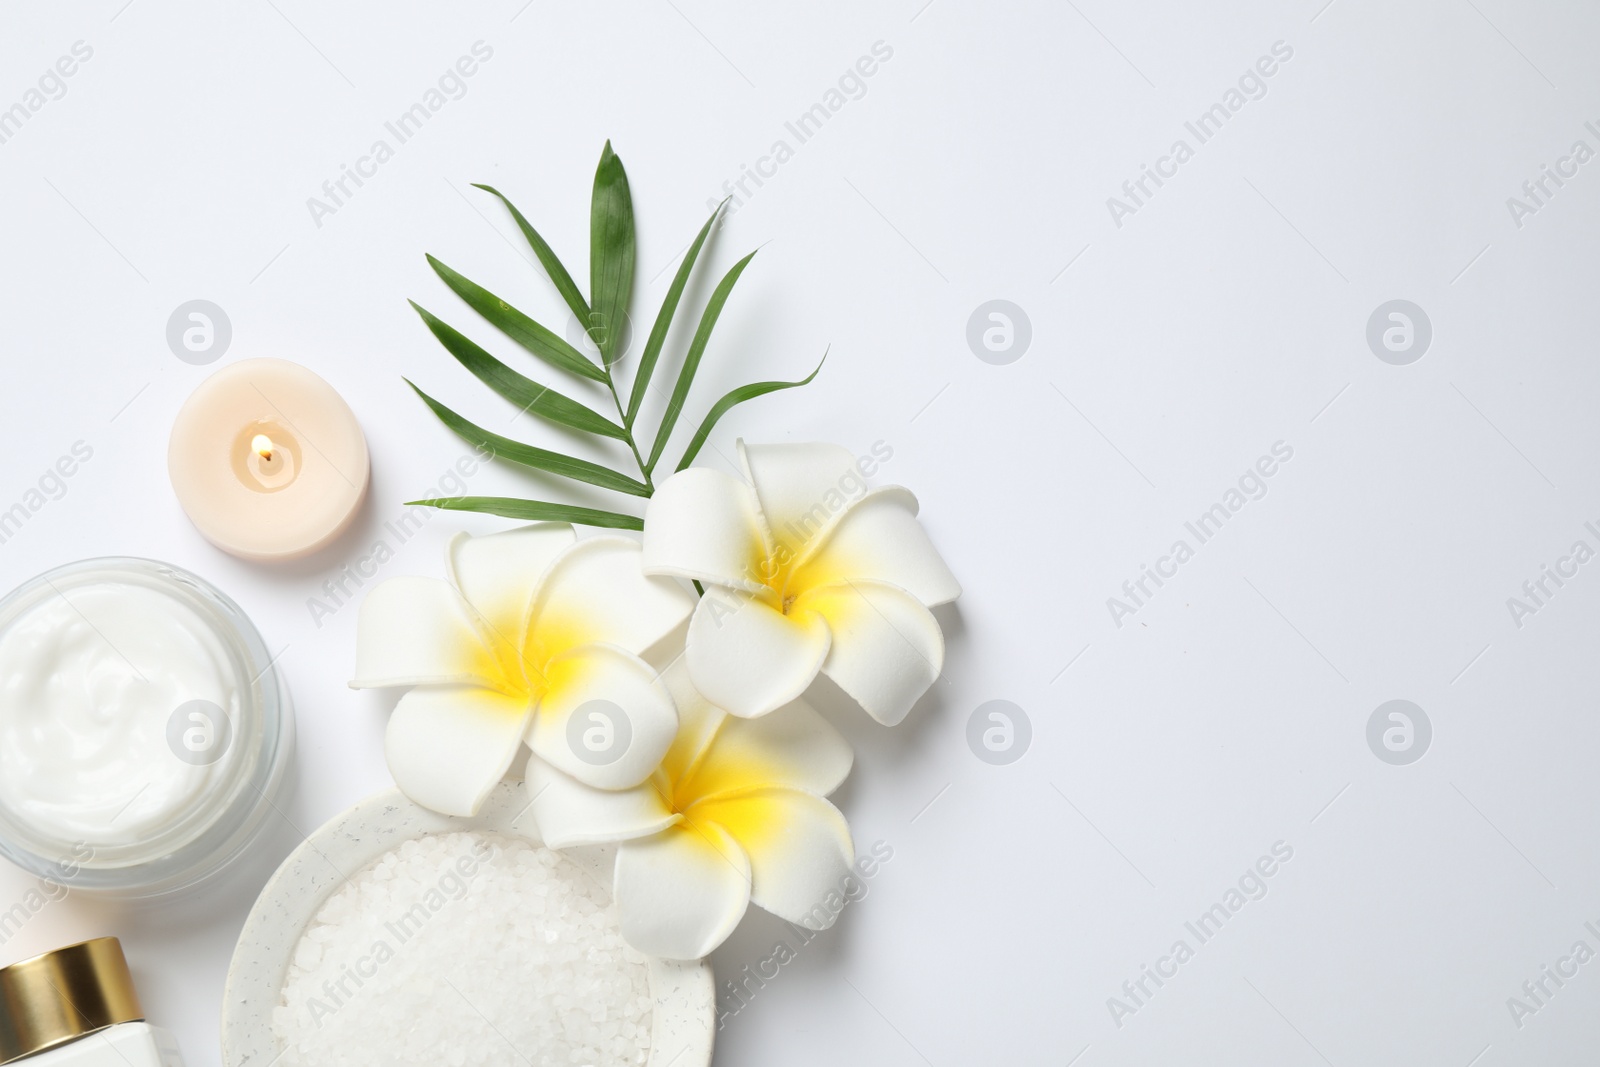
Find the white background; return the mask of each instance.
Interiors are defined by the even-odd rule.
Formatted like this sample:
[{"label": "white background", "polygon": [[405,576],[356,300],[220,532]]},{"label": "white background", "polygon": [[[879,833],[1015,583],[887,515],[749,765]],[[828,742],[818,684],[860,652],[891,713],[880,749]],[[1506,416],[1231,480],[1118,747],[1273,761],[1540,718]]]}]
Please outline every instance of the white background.
[{"label": "white background", "polygon": [[[403,374],[491,427],[512,412],[451,361],[404,304],[414,297],[504,354],[515,351],[462,307],[425,266],[428,251],[560,328],[566,315],[480,180],[506,190],[584,279],[593,162],[609,136],[629,168],[640,227],[635,317],[648,321],[706,207],[880,40],[894,55],[732,218],[707,261],[718,271],[763,244],[724,316],[683,426],[733,384],[803,374],[833,346],[815,385],[748,404],[725,419],[703,461],[721,465],[736,436],[893,447],[879,480],[908,484],[967,594],[949,614],[946,677],[896,731],[836,715],[858,747],[857,771],[839,797],[862,849],[881,839],[895,855],[833,931],[808,945],[721,1033],[718,1064],[1572,1064],[1591,1061],[1600,1031],[1600,963],[1591,963],[1518,1028],[1505,1002],[1600,920],[1595,701],[1600,564],[1589,564],[1519,629],[1505,603],[1599,519],[1594,341],[1600,162],[1590,163],[1519,229],[1505,202],[1600,120],[1600,14],[1572,0],[1304,0],[1298,3],[828,3],[779,7],[718,2],[391,4],[110,2],[6,6],[0,42],[0,108],[81,39],[94,56],[0,151],[0,301],[5,325],[0,508],[11,504],[80,439],[95,456],[0,552],[5,586],[84,556],[142,554],[193,569],[238,599],[276,650],[300,708],[299,785],[251,874],[183,911],[133,917],[71,898],[42,912],[2,949],[5,961],[105,931],[124,936],[153,1019],[176,1028],[194,1063],[214,1063],[222,981],[234,937],[264,874],[306,831],[388,782],[379,744],[390,697],[349,692],[354,610],[315,626],[306,602],[465,450],[409,393]],[[257,355],[305,362],[350,400],[373,445],[373,494],[359,529],[319,558],[286,567],[249,566],[203,543],[172,499],[163,456],[174,411],[215,366]],[[1255,499],[1120,628],[1105,605],[1278,440],[1295,452]],[[336,214],[315,225],[306,203],[480,39],[494,58]],[[1279,840],[1294,858],[1120,1028],[1106,1005]],[[1115,226],[1105,200],[1159,157],[1278,40],[1294,57],[1136,213]],[[172,309],[197,297],[223,306],[235,333],[222,364],[182,364],[164,341]],[[1007,767],[981,763],[965,742],[968,716],[989,699],[1016,701],[1033,723],[1032,748]],[[1424,707],[1435,736],[1420,762],[1391,767],[1367,748],[1368,715],[1395,697]],[[1422,306],[1435,334],[1421,361],[1392,367],[1367,348],[1368,315],[1396,297]],[[980,362],[965,340],[969,315],[995,297],[1025,309],[1033,342],[1010,366]],[[383,574],[439,574],[447,535],[505,521],[443,515],[402,548]],[[755,912],[713,962],[726,979],[792,934]],[[499,467],[473,479],[473,492],[539,495],[537,480]],[[0,875],[0,907],[28,888],[10,869]],[[506,432],[558,444],[525,418]]]}]

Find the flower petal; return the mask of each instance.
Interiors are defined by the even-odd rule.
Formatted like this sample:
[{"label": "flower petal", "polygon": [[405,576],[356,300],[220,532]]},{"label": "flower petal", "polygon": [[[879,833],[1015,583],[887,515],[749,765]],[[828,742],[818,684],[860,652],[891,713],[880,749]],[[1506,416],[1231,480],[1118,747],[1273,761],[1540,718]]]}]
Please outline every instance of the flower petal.
[{"label": "flower petal", "polygon": [[670,695],[649,666],[637,656],[613,645],[590,644],[565,653],[546,664],[544,680],[549,686],[536,711],[527,739],[531,748],[542,759],[580,781],[601,789],[626,789],[640,784],[652,774],[673,741],[678,721]]},{"label": "flower petal", "polygon": [[933,614],[908,592],[881,582],[857,581],[836,584],[802,594],[795,602],[793,613],[813,612],[826,619],[833,642],[821,670],[877,721],[890,726],[900,723],[943,670],[944,637]]},{"label": "flower petal", "polygon": [[528,658],[536,664],[581,645],[597,642],[615,645],[635,655],[642,655],[688,619],[695,606],[695,596],[670,578],[645,576],[640,567],[641,544],[625,537],[601,536],[584,539],[563,552],[550,566],[533,596],[528,635]]},{"label": "flower petal", "polygon": [[769,787],[797,789],[821,796],[832,792],[844,781],[853,764],[853,752],[847,740],[805,700],[796,700],[760,718],[725,717],[697,763],[678,782],[678,794],[702,800]]},{"label": "flower petal", "polygon": [[784,919],[811,929],[824,929],[832,925],[844,903],[840,886],[852,869],[854,850],[845,817],[828,801],[800,791],[771,788],[739,796],[692,805],[686,813],[689,825],[695,828],[720,827],[735,840],[748,857],[751,874],[751,902]]},{"label": "flower petal", "polygon": [[810,558],[797,567],[790,579],[790,588],[803,590],[847,579],[866,579],[890,583],[907,591],[928,607],[956,600],[962,589],[916,518],[918,507],[915,495],[900,486],[892,486],[874,490],[848,508]]},{"label": "flower petal", "polygon": [[585,785],[535,756],[529,760],[525,776],[533,817],[545,846],[556,849],[632,839],[657,833],[681,822],[682,817],[671,810],[652,781],[627,790],[604,790]]},{"label": "flower petal", "polygon": [[471,686],[429,686],[412,689],[400,699],[388,723],[385,741],[387,763],[397,785],[412,801],[437,812],[457,816],[474,816],[491,790],[507,772],[520,746],[530,713],[526,700]]},{"label": "flower petal", "polygon": [[746,445],[741,439],[739,446],[741,461],[758,497],[766,532],[773,547],[784,546],[789,558],[803,557],[826,533],[852,500],[865,492],[866,487],[853,454],[839,445],[814,443]]},{"label": "flower petal", "polygon": [[698,764],[723,725],[730,717],[726,711],[714,705],[692,685],[685,656],[679,656],[660,676],[671,695],[678,714],[679,724],[677,733],[659,768],[671,783],[686,780],[693,768]]},{"label": "flower petal", "polygon": [[633,948],[645,955],[669,959],[690,960],[706,956],[725,940],[742,919],[750,898],[751,867],[742,849],[722,829],[711,825],[698,832],[679,825],[652,837],[626,842],[618,850],[614,879],[614,896],[623,937]]},{"label": "flower petal", "polygon": [[659,486],[646,508],[643,541],[643,568],[646,574],[676,576],[755,592],[763,588],[762,573],[767,556],[755,495],[751,488],[729,475],[707,468],[689,468],[671,476]]},{"label": "flower petal", "polygon": [[830,647],[827,626],[815,613],[787,617],[773,605],[772,595],[758,597],[713,586],[708,588],[689,625],[686,658],[692,683],[710,702],[737,716],[761,716],[799,697],[813,681]]},{"label": "flower petal", "polygon": [[390,579],[373,588],[362,601],[358,622],[355,678],[349,683],[352,689],[424,684],[476,684],[506,689],[503,673],[477,630],[466,603],[448,583],[435,579],[407,576]]},{"label": "flower petal", "polygon": [[452,539],[447,550],[447,566],[452,583],[470,605],[514,640],[520,639],[531,599],[539,580],[554,559],[576,540],[572,526],[564,523],[539,523],[477,538],[462,532]]}]

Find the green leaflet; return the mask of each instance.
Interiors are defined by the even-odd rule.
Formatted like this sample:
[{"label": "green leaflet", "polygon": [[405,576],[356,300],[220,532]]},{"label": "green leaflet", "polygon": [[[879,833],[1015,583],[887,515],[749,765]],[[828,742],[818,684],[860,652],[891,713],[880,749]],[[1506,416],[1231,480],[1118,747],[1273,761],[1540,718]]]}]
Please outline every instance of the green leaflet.
[{"label": "green leaflet", "polygon": [[595,509],[516,498],[496,497],[454,497],[426,499],[408,502],[407,506],[427,506],[441,509],[487,513],[527,521],[557,521],[613,529],[643,530],[643,520],[635,516]]},{"label": "green leaflet", "polygon": [[523,234],[533,248],[536,255],[579,323],[588,324],[590,317],[588,305],[568,272],[551,248],[511,202],[493,186],[474,183],[475,187],[490,193],[500,199],[510,211]]},{"label": "green leaflet", "polygon": [[628,427],[632,427],[669,331],[679,303],[698,256],[714,223],[728,201],[724,200],[707,220],[684,257],[664,299],[641,358],[634,380],[624,422]]},{"label": "green leaflet", "polygon": [[635,264],[635,234],[631,193],[623,165],[607,140],[594,180],[591,210],[591,268],[590,317],[584,324],[601,352],[603,365],[610,368],[619,356],[618,347],[626,330]]},{"label": "green leaflet", "polygon": [[407,379],[408,383],[446,426],[469,443],[489,450],[494,456],[550,473],[636,496],[650,496],[647,486],[642,483],[597,464],[515,441],[483,429],[432,398]]},{"label": "green leaflet", "polygon": [[623,428],[581,404],[518,373],[419,305],[411,302],[430,330],[445,348],[465,367],[497,393],[523,410],[560,425],[617,440],[627,440],[627,433]]},{"label": "green leaflet", "polygon": [[737,280],[756,253],[752,252],[737,263],[722,279],[714,291],[704,311],[665,412],[645,470],[647,476],[653,471],[678,419],[715,325]]},{"label": "green leaflet", "polygon": [[807,385],[818,375],[826,359],[826,351],[824,357],[810,374],[801,380],[789,382],[773,381],[749,384],[735,389],[723,396],[713,407],[695,434],[675,470],[681,471],[689,467],[705,443],[716,424],[727,411],[743,402],[774,392]]},{"label": "green leaflet", "polygon": [[471,281],[431,255],[427,255],[427,260],[436,273],[451,289],[484,318],[536,357],[557,368],[602,383],[607,380],[604,371],[566,341],[496,295]]}]

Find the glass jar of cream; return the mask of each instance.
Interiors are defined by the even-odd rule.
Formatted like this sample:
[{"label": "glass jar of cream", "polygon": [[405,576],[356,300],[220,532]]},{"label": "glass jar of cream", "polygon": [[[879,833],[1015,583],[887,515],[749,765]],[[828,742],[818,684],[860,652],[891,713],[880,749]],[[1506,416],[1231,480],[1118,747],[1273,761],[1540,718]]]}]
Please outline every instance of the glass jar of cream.
[{"label": "glass jar of cream", "polygon": [[0,853],[43,880],[77,889],[148,898],[185,889],[221,870],[255,838],[272,806],[292,757],[293,717],[286,689],[258,632],[237,605],[206,582],[176,567],[143,559],[109,558],[71,564],[35,578],[0,600]]}]

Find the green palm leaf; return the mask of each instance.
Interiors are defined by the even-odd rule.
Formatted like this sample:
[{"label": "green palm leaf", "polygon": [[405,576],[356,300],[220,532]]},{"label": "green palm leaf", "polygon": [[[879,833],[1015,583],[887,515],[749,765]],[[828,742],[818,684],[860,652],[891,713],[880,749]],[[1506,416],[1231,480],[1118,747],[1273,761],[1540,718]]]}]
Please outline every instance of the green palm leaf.
[{"label": "green palm leaf", "polygon": [[743,402],[774,392],[807,385],[816,377],[826,359],[826,353],[812,373],[800,380],[787,382],[773,381],[748,384],[730,391],[715,404],[696,432],[675,470],[681,471],[689,467],[705,443],[716,424],[727,411]]},{"label": "green palm leaf", "polygon": [[722,279],[714,291],[704,311],[665,412],[649,459],[644,468],[647,477],[654,469],[680,415],[712,332],[732,290],[744,270],[756,253],[752,252],[737,263]]},{"label": "green palm leaf", "polygon": [[582,431],[619,440],[627,440],[627,433],[623,428],[581,404],[516,372],[466,337],[416,303],[411,302],[430,330],[446,349],[465,367],[496,392],[522,409],[554,423]]},{"label": "green palm leaf", "polygon": [[643,520],[635,516],[595,509],[515,498],[497,497],[451,497],[425,499],[409,502],[406,506],[427,506],[442,509],[486,513],[526,521],[558,521],[611,529],[643,530]]},{"label": "green palm leaf", "polygon": [[490,193],[500,199],[510,211],[524,236],[579,323],[587,324],[590,317],[588,305],[568,272],[551,248],[510,201],[491,185],[473,183],[475,187]]},{"label": "green palm leaf", "polygon": [[465,441],[478,447],[488,449],[494,456],[549,473],[636,496],[650,496],[650,490],[640,482],[595,463],[521,443],[483,429],[432,398],[407,379],[407,384],[412,387],[442,422]]},{"label": "green palm leaf", "polygon": [[484,318],[536,357],[557,368],[601,383],[607,381],[604,371],[566,341],[496,295],[455,271],[429,254],[426,261],[451,289]]},{"label": "green palm leaf", "polygon": [[585,324],[601,353],[603,365],[610,368],[618,357],[618,346],[626,327],[635,263],[635,236],[631,193],[623,165],[607,140],[594,180],[591,210],[591,267],[590,316]]},{"label": "green palm leaf", "polygon": [[[604,384],[616,408],[616,421],[519,373],[442,320],[413,303],[429,329],[454,358],[499,395],[551,423],[626,443],[639,469],[637,479],[596,463],[510,439],[473,423],[407,381],[438,418],[462,439],[501,458],[539,471],[645,499],[654,495],[652,476],[679,422],[713,332],[733,289],[755,253],[745,256],[721,278],[701,313],[646,460],[636,424],[688,284],[726,202],[717,207],[684,254],[655,319],[624,405],[614,367],[620,357],[637,263],[634,209],[627,173],[608,140],[595,172],[590,209],[590,290],[587,299],[550,246],[506,196],[488,184],[474,185],[502,201],[571,313],[595,342],[601,357],[598,365],[570,341],[432,256],[427,261],[441,280],[479,315],[535,357],[567,373]],[[643,519],[624,513],[557,502],[505,497],[430,497],[413,503],[448,510],[481,512],[527,521],[560,521],[612,529],[643,530]],[[693,463],[722,419],[733,407],[763,395],[812,383],[827,357],[802,380],[754,382],[729,391],[709,409],[675,469],[681,471]]]},{"label": "green palm leaf", "polygon": [[653,373],[679,303],[698,256],[714,223],[728,200],[724,200],[707,220],[685,255],[664,299],[637,368],[624,421],[627,426],[631,428],[639,410],[650,379]]}]

